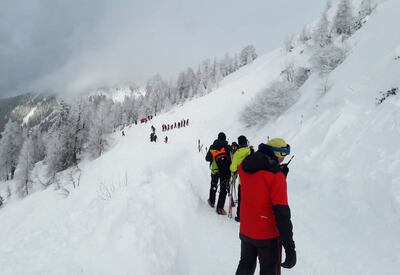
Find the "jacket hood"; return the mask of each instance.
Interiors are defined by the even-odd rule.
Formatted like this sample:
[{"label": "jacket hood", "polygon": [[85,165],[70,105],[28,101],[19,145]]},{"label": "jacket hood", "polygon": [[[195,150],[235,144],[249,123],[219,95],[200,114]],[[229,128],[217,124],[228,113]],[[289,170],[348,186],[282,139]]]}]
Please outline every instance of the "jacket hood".
[{"label": "jacket hood", "polygon": [[280,172],[279,166],[276,157],[271,149],[268,145],[262,143],[259,146],[258,151],[250,155],[244,160],[242,164],[242,168],[245,172],[250,173],[255,173],[261,170],[269,171],[275,173]]},{"label": "jacket hood", "polygon": [[258,151],[260,151],[260,152],[265,154],[271,158],[275,161],[278,162],[278,159],[275,154],[274,151],[273,151],[271,146],[263,143],[260,143],[258,147]]}]

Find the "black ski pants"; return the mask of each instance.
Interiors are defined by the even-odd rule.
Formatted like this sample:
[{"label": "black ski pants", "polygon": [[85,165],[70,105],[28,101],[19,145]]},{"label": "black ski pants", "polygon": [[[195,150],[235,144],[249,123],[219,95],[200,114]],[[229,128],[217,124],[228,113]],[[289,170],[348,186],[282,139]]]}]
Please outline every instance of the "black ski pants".
[{"label": "black ski pants", "polygon": [[223,209],[224,207],[227,194],[229,186],[230,174],[226,173],[219,173],[219,172],[215,174],[211,174],[211,185],[210,190],[209,199],[212,204],[214,204],[216,199],[216,194],[218,187],[218,181],[220,185],[220,191],[217,205],[217,209]]},{"label": "black ski pants", "polygon": [[260,264],[260,275],[280,275],[281,247],[279,239],[277,238],[265,240],[256,240],[248,238],[240,234],[241,242],[241,255],[239,264],[235,275],[253,275],[256,268],[257,256]]}]

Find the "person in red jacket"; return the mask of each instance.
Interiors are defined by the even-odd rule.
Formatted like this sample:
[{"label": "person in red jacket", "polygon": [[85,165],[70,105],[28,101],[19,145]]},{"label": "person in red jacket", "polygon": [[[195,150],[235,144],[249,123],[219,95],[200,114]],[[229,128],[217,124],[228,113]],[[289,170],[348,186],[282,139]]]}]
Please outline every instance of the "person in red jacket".
[{"label": "person in red jacket", "polygon": [[[295,244],[293,240],[293,236],[290,209],[288,205],[287,188],[286,176],[289,171],[287,165],[281,164],[286,156],[290,154],[290,147],[282,138],[275,138],[268,141],[267,144],[260,144],[257,151],[244,159],[238,170],[241,181],[241,202],[240,225],[241,252],[240,261],[235,275],[250,275],[254,274],[258,256],[260,265],[260,275],[279,275],[281,266],[285,268],[292,268],[296,263],[296,257]],[[282,245],[285,250],[286,257],[284,262],[281,265],[281,249]]]}]

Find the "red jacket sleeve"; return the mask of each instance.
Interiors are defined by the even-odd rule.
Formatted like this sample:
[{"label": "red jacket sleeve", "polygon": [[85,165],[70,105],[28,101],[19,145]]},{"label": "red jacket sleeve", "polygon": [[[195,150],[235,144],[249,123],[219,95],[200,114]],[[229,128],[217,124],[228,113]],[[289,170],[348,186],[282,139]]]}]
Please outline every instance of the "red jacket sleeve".
[{"label": "red jacket sleeve", "polygon": [[275,175],[275,179],[271,187],[271,197],[272,205],[288,205],[287,186],[286,178],[285,177],[283,173],[278,173],[276,174]]}]

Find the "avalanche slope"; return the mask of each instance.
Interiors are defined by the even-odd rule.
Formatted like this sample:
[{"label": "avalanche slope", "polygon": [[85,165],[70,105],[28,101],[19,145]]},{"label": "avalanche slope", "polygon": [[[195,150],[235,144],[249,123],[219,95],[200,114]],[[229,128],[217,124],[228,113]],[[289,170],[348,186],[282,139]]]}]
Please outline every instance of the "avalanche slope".
[{"label": "avalanche slope", "polygon": [[[98,159],[80,164],[82,172],[79,185],[66,199],[51,188],[34,194],[22,200],[12,202],[0,210],[0,273],[8,275],[29,274],[191,274],[234,274],[240,255],[239,225],[231,219],[219,216],[206,204],[210,177],[204,154],[197,151],[197,140],[208,147],[220,131],[224,131],[231,142],[244,133],[254,146],[266,141],[267,136],[282,136],[291,144],[295,155],[288,178],[289,192],[299,264],[285,274],[319,275],[366,274],[397,274],[400,264],[398,234],[400,230],[400,154],[398,137],[400,133],[399,96],[390,97],[380,105],[375,104],[380,92],[399,86],[400,62],[395,58],[400,45],[400,36],[381,30],[391,30],[395,24],[400,5],[397,0],[386,0],[376,11],[364,27],[348,41],[351,50],[346,60],[327,77],[332,86],[327,93],[322,93],[320,87],[326,81],[314,73],[301,89],[299,101],[280,117],[262,126],[246,129],[239,122],[239,113],[251,100],[253,96],[277,78],[288,60],[306,64],[308,52],[298,48],[288,54],[278,50],[260,57],[252,64],[227,77],[213,93],[193,100],[164,114],[157,115],[151,122],[126,129],[126,136],[115,133],[113,147]],[[177,122],[187,117],[190,121],[188,127],[161,133],[161,124]],[[150,125],[156,126],[159,142],[149,143]],[[169,139],[168,145],[162,142],[166,134]]]},{"label": "avalanche slope", "polygon": [[[258,59],[250,66],[223,81],[221,88],[211,94],[192,101],[165,114],[156,116],[152,121],[125,129],[126,137],[115,134],[113,148],[94,161],[86,161],[80,165],[82,172],[79,186],[66,198],[52,188],[32,195],[23,200],[10,203],[0,212],[2,244],[0,248],[2,274],[234,274],[239,255],[238,224],[232,220],[219,216],[206,203],[210,179],[208,166],[204,159],[204,152],[199,153],[197,149],[198,138],[204,146],[209,146],[220,131],[225,131],[232,141],[241,134],[240,125],[237,121],[237,113],[253,94],[264,87],[280,73],[282,53],[278,50]],[[163,143],[164,134],[160,131],[162,123],[173,123],[189,117],[189,126],[167,132],[169,139],[168,145]],[[149,143],[150,125],[156,126],[159,139],[158,143]]]}]

